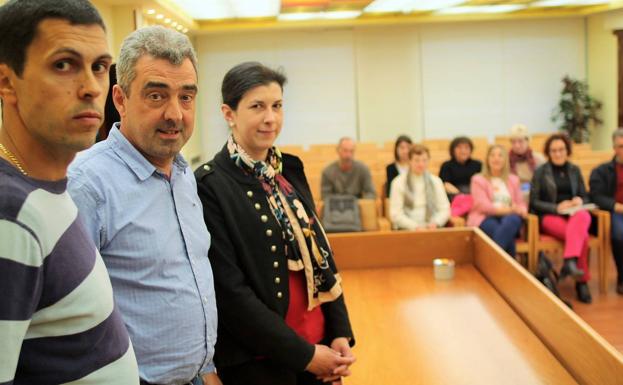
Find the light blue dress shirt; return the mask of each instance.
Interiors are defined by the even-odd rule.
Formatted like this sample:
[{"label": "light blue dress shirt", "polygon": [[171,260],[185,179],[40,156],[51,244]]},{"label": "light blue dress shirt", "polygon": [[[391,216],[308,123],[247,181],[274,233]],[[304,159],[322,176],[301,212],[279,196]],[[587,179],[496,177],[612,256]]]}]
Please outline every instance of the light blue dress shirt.
[{"label": "light blue dress shirt", "polygon": [[114,296],[123,316],[135,350],[141,378],[151,383],[164,384],[178,384],[188,382],[199,373],[214,372],[213,357],[217,331],[217,314],[212,271],[208,258],[210,235],[204,223],[202,205],[198,197],[194,175],[180,154],[174,160],[170,180],[143,157],[123,135],[115,124],[106,140],[79,154],[69,168],[68,190],[78,207],[81,215],[106,264],[114,290]]}]

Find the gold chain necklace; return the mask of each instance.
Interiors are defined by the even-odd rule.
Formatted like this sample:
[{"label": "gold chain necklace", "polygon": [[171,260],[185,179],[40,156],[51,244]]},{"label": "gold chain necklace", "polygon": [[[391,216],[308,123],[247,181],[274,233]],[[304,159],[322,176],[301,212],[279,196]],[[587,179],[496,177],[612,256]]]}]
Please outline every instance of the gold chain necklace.
[{"label": "gold chain necklace", "polygon": [[21,163],[18,160],[14,154],[10,151],[1,143],[0,144],[0,149],[7,157],[16,167],[23,175],[27,176],[28,174],[25,170]]}]

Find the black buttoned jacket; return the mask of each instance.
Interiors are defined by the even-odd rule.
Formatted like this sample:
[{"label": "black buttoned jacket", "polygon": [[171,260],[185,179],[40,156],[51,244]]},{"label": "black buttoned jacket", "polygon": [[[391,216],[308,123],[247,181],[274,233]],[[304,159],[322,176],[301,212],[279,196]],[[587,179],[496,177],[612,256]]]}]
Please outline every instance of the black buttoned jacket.
[{"label": "black buttoned jacket", "polygon": [[[214,275],[218,314],[218,334],[215,358],[216,367],[229,367],[260,358],[269,359],[296,372],[302,372],[313,357],[314,347],[299,336],[284,323],[289,301],[287,263],[280,225],[270,210],[265,192],[257,179],[244,173],[230,158],[228,151],[225,146],[213,159],[195,171],[199,195],[203,204],[204,216],[211,238],[209,257]],[[325,338],[327,342],[339,337],[353,337],[344,300],[342,295],[338,300],[321,305],[325,320]],[[316,210],[300,158],[283,153],[283,175],[292,185],[301,197],[303,204],[311,210]]]}]

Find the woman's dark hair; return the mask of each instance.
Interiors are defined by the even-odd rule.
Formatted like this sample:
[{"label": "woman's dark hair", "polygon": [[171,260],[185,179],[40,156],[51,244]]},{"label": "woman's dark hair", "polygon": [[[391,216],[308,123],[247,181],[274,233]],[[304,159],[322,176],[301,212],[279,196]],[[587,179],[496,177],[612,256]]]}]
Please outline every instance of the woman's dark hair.
[{"label": "woman's dark hair", "polygon": [[120,115],[114,104],[113,99],[113,86],[117,84],[116,71],[116,64],[112,64],[110,68],[109,75],[109,90],[107,95],[106,102],[104,110],[104,120],[100,128],[96,137],[96,142],[98,142],[106,139],[112,127],[112,124],[120,121]]},{"label": "woman's dark hair", "polygon": [[557,133],[550,135],[545,142],[544,147],[544,154],[548,157],[546,158],[550,159],[549,151],[552,143],[556,140],[560,140],[564,142],[567,152],[567,156],[571,156],[572,152],[572,146],[571,142],[569,138],[566,134],[560,133]]},{"label": "woman's dark hair", "polygon": [[231,109],[236,110],[240,101],[248,91],[256,87],[273,83],[277,83],[282,89],[287,80],[285,75],[280,71],[274,70],[265,66],[258,62],[246,62],[237,65],[228,71],[223,80],[221,88],[223,103],[229,106]]},{"label": "woman's dark hair", "polygon": [[96,8],[87,0],[12,0],[0,7],[0,63],[5,63],[20,77],[25,67],[26,52],[36,35],[39,24],[46,19],[59,19],[68,21],[72,25],[100,25],[105,32],[105,25]]},{"label": "woman's dark hair", "polygon": [[410,145],[414,144],[413,143],[410,137],[406,135],[400,135],[396,140],[394,148],[394,157],[397,162],[399,160],[398,153],[398,148],[401,143],[407,143]]},{"label": "woman's dark hair", "polygon": [[451,159],[455,160],[454,150],[460,145],[462,144],[466,144],[470,147],[470,151],[473,152],[474,146],[472,140],[465,136],[461,136],[454,138],[451,142],[449,147],[449,151]]}]

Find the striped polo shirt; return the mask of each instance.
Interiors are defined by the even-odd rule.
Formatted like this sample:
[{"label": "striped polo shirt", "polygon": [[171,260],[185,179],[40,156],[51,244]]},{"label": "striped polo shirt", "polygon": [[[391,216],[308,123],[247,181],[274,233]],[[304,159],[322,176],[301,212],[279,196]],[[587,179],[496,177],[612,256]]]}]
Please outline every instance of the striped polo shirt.
[{"label": "striped polo shirt", "polygon": [[0,385],[13,384],[105,384],[138,385],[138,370],[133,350],[121,316],[115,307],[110,281],[101,258],[78,216],[78,210],[66,190],[66,179],[54,182],[35,180],[23,175],[0,157]]}]

